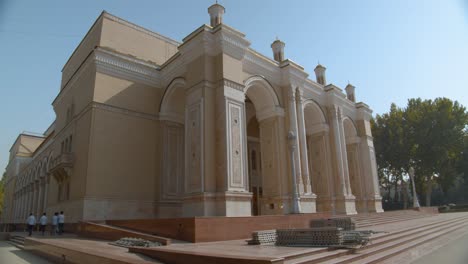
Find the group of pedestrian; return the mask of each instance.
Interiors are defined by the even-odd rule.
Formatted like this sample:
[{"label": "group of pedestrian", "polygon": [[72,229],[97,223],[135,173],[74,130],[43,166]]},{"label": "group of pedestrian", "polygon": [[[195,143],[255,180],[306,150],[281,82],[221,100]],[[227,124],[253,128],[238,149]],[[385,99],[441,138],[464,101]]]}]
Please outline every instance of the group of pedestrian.
[{"label": "group of pedestrian", "polygon": [[[54,235],[58,234],[59,235],[63,234],[64,230],[65,217],[63,211],[59,212],[61,213],[55,212],[52,218],[51,226],[50,231],[50,235]],[[43,233],[41,234],[44,236],[48,222],[48,218],[45,212],[43,214],[39,219],[39,231]],[[36,217],[31,213],[27,219],[28,233],[29,236],[31,236],[34,228],[36,225]]]}]

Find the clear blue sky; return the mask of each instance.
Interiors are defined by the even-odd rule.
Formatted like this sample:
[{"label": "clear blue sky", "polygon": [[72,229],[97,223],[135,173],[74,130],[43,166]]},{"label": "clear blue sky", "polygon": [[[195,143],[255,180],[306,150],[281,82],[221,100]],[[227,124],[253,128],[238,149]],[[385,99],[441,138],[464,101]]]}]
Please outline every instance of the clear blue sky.
[{"label": "clear blue sky", "polygon": [[[262,0],[219,0],[226,8],[224,22],[246,34],[254,49],[271,57],[270,44],[277,36],[286,43],[285,53],[287,57],[303,66],[313,79],[313,71],[318,61],[327,67],[327,81],[344,88],[349,80],[356,88],[356,99],[369,104],[376,114],[387,112],[392,101],[403,107],[408,98],[419,97],[426,99],[444,96],[468,106],[468,0],[422,0],[362,1]],[[29,0],[0,0],[0,172],[7,165],[10,146],[21,131],[43,132],[55,118],[51,103],[58,93],[62,67],[100,13],[103,10],[179,41],[202,24],[209,23],[207,9],[214,1],[200,0],[157,1],[121,0],[40,1]]]}]

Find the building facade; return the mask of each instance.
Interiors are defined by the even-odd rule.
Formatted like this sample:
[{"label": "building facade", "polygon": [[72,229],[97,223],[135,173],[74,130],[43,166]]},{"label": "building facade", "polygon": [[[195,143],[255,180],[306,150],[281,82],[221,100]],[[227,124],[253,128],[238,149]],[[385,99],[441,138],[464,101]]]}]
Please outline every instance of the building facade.
[{"label": "building facade", "polygon": [[238,216],[286,214],[299,210],[304,213],[327,212],[342,214],[382,211],[370,123],[371,111],[365,103],[355,103],[355,88],[349,84],[344,91],[326,81],[325,67],[318,65],[315,69],[315,80],[311,80],[301,66],[284,57],[285,44],[279,40],[272,42],[273,60],[252,49],[244,34],[222,23],[224,8],[217,3],[209,8],[210,25],[203,25],[179,42],[160,35],[105,12],[101,14],[64,66],[60,91],[52,104],[57,118],[43,136],[21,134],[10,150],[10,161],[7,167],[5,207],[1,220],[5,223],[22,223],[29,213],[50,215],[56,211],[66,211],[67,221],[164,217],[209,216]]}]

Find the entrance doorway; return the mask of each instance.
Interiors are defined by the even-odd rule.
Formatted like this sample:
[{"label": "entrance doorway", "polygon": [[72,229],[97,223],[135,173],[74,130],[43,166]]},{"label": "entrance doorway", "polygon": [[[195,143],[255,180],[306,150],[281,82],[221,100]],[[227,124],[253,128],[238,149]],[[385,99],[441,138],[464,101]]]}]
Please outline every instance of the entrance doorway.
[{"label": "entrance doorway", "polygon": [[250,182],[249,191],[253,194],[252,201],[252,215],[260,215],[261,213],[260,209],[261,209],[260,199],[262,198],[263,194],[262,184],[261,163],[261,159],[260,144],[258,141],[250,140],[248,142],[249,174]]},{"label": "entrance doorway", "polygon": [[263,195],[263,183],[262,170],[261,153],[259,124],[255,115],[255,108],[248,98],[246,101],[246,115],[248,119],[247,130],[247,137],[248,163],[249,185],[249,191],[253,194],[252,201],[252,215],[261,215],[262,213],[261,207]]}]

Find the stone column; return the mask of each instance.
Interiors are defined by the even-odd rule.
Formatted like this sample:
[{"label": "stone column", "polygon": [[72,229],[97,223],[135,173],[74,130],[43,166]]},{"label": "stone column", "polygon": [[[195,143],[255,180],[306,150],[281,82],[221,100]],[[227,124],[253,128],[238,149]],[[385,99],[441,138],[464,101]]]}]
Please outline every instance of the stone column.
[{"label": "stone column", "polygon": [[336,173],[337,173],[338,186],[336,186],[336,195],[335,199],[336,201],[335,205],[336,213],[351,214],[356,214],[355,205],[355,199],[350,193],[349,179],[346,148],[343,123],[341,109],[339,106],[334,105],[329,108],[330,114],[330,125],[332,133],[333,151],[333,155],[332,156]]},{"label": "stone column", "polygon": [[13,223],[16,222],[17,216],[18,202],[17,204],[18,194],[16,191],[13,197],[13,210],[12,221]]},{"label": "stone column", "polygon": [[245,118],[245,101],[244,86],[230,80],[223,79],[217,88],[216,95],[216,114],[217,129],[216,138],[218,146],[217,156],[218,178],[224,184],[218,191],[224,192],[226,196],[220,199],[227,199],[223,202],[225,207],[226,216],[251,216],[251,194],[249,193],[247,165],[247,124]]},{"label": "stone column", "polygon": [[[297,123],[296,100],[296,93],[295,88],[289,86],[288,94],[288,98],[289,130],[290,131],[297,135],[298,129]],[[294,159],[296,171],[296,177],[298,188],[300,194],[304,193],[304,184],[302,180],[302,173],[300,161],[300,152],[295,150]],[[299,145],[299,140],[297,136],[295,140],[296,147]]]},{"label": "stone column", "polygon": [[17,214],[16,218],[17,216],[17,221],[20,221],[21,217],[22,209],[22,204],[23,194],[21,188],[19,191],[18,208]]},{"label": "stone column", "polygon": [[312,194],[311,181],[309,173],[309,163],[307,151],[306,129],[305,128],[304,111],[302,93],[299,89],[296,92],[296,97],[298,128],[298,134],[299,144],[298,151],[300,151],[301,163],[302,178],[304,183],[305,193],[308,194]]},{"label": "stone column", "polygon": [[49,177],[51,176],[47,175],[45,177],[45,188],[43,196],[44,196],[43,209],[44,212],[46,212],[48,200],[48,193],[49,181]]},{"label": "stone column", "polygon": [[338,126],[340,135],[340,142],[342,151],[341,152],[341,156],[343,164],[343,177],[345,181],[346,196],[353,196],[351,188],[350,180],[349,175],[349,167],[347,153],[346,139],[346,135],[344,130],[343,119],[341,112],[341,108],[339,108],[339,116],[338,118],[339,122]]},{"label": "stone column", "polygon": [[25,186],[22,191],[23,195],[22,202],[21,222],[23,222],[23,218],[24,219],[26,218],[27,210],[28,210],[27,206],[27,202],[29,197],[28,198],[29,191],[28,193],[28,188],[29,187]]},{"label": "stone column", "polygon": [[43,188],[42,183],[43,179],[42,178],[38,181],[37,186],[38,184],[38,191],[37,200],[36,211],[38,216],[41,216],[43,212],[42,211],[42,198]]},{"label": "stone column", "polygon": [[18,222],[20,221],[20,216],[22,208],[21,209],[22,205],[22,193],[20,189],[18,192],[17,206],[16,219],[15,217],[17,223]]},{"label": "stone column", "polygon": [[34,187],[33,183],[30,183],[29,186],[29,196],[28,207],[29,209],[27,213],[29,216],[29,213],[33,213],[34,215],[34,204],[33,206],[34,198]]},{"label": "stone column", "polygon": [[292,213],[295,214],[300,214],[301,212],[300,200],[299,193],[298,194],[296,179],[295,174],[295,163],[294,161],[296,145],[296,138],[295,134],[291,131],[289,131],[288,135],[288,139],[290,146],[290,158],[291,162],[292,194]]},{"label": "stone column", "polygon": [[39,182],[36,180],[33,185],[34,189],[33,206],[33,213],[38,219],[38,213],[39,195],[40,190],[39,183]]},{"label": "stone column", "polygon": [[25,214],[26,208],[25,209],[26,194],[26,190],[24,186],[21,191],[21,202],[20,202],[21,204],[19,218],[20,218],[20,222],[24,220],[23,219]]},{"label": "stone column", "polygon": [[370,123],[368,120],[357,120],[358,132],[360,139],[359,157],[360,159],[361,171],[360,176],[361,174],[362,181],[366,183],[365,189],[367,190],[365,195],[367,202],[367,208],[369,212],[383,212],[381,201],[382,199],[380,195],[379,185],[377,173],[377,168],[373,140],[371,132]]}]

